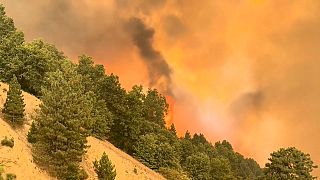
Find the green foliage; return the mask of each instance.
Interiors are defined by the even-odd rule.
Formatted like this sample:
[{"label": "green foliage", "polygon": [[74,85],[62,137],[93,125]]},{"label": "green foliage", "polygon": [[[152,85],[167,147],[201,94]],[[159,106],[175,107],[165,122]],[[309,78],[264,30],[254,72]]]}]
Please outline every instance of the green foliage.
[{"label": "green foliage", "polygon": [[177,152],[174,150],[173,146],[171,146],[167,138],[163,136],[154,134],[149,134],[145,135],[142,135],[139,140],[134,147],[135,153],[134,152],[134,157],[147,166],[152,169],[159,169],[160,167],[173,168],[177,169],[180,168],[179,161],[177,158],[178,156]]},{"label": "green foliage", "polygon": [[4,173],[4,169],[3,164],[0,163],[0,180],[2,176],[1,177],[2,173]]},{"label": "green foliage", "polygon": [[41,40],[36,40],[29,43],[25,43],[24,36],[22,32],[17,31],[11,18],[7,17],[4,11],[4,7],[0,5],[0,74],[0,80],[5,82],[9,82],[13,75],[16,75],[20,84],[22,89],[35,95],[39,97],[41,94],[41,87],[44,82],[44,78],[47,72],[52,72],[57,70],[62,62],[66,60],[62,53],[57,50],[54,46],[44,42]]},{"label": "green foliage", "polygon": [[[15,180],[16,179],[16,175],[11,173],[7,173],[9,174],[6,174],[6,180]],[[4,168],[2,164],[0,164],[0,180],[5,180],[2,175],[4,172]]]},{"label": "green foliage", "polygon": [[41,96],[41,88],[44,84],[46,74],[58,70],[65,59],[62,52],[58,51],[55,46],[47,43],[41,40],[35,40],[29,43],[25,43],[23,47],[24,50],[23,63],[22,67],[20,69],[21,73],[20,74],[19,82],[21,82],[22,89],[26,91],[39,97]]},{"label": "green foliage", "polygon": [[92,58],[84,55],[79,57],[79,63],[76,69],[78,73],[82,76],[82,83],[85,89],[85,92],[93,92],[93,104],[94,108],[92,112],[92,120],[91,124],[86,124],[86,128],[91,131],[92,135],[100,139],[105,139],[109,137],[110,128],[113,124],[113,118],[112,114],[109,110],[105,101],[106,100],[101,100],[101,97],[98,92],[101,84],[106,77],[104,67],[101,65],[94,65]]},{"label": "green foliage", "polygon": [[18,82],[16,77],[14,75],[9,85],[9,90],[7,94],[6,103],[5,101],[4,107],[2,111],[4,114],[5,119],[7,120],[14,125],[19,125],[19,126],[23,125],[25,113],[24,115],[24,111],[25,106],[23,97],[20,85]]},{"label": "green foliage", "polygon": [[253,179],[254,177],[258,177],[262,175],[262,171],[260,167],[257,163],[257,162],[252,159],[245,159],[241,154],[234,152],[232,147],[230,143],[224,140],[225,141],[220,142],[216,142],[214,148],[216,154],[229,160],[231,167],[231,169],[237,179]]},{"label": "green foliage", "polygon": [[12,19],[6,16],[5,9],[3,5],[1,3],[0,5],[0,39],[2,39],[7,36],[11,33],[15,31],[16,31],[16,28],[15,27]]},{"label": "green foliage", "polygon": [[112,113],[113,117],[113,123],[110,130],[110,137],[108,138],[114,145],[123,150],[127,151],[129,148],[127,144],[126,145],[127,141],[128,131],[127,132],[125,128],[127,126],[126,123],[128,121],[128,109],[126,106],[126,91],[122,88],[120,83],[118,77],[111,74],[110,76],[105,76],[101,81],[99,84],[98,93],[98,97],[102,100],[104,100],[109,111]]},{"label": "green foliage", "polygon": [[144,106],[144,116],[147,121],[150,122],[154,123],[158,125],[162,128],[166,127],[165,126],[165,122],[164,119],[167,114],[168,110],[168,105],[164,96],[159,93],[156,89],[149,89],[145,97],[143,102]]},{"label": "green foliage", "polygon": [[113,124],[113,118],[112,114],[108,109],[104,100],[100,100],[94,99],[94,108],[92,112],[93,125],[92,126],[90,129],[92,130],[92,134],[96,137],[100,139],[105,139],[110,136],[109,135],[111,127]]},{"label": "green foliage", "polygon": [[35,142],[33,145],[34,158],[37,163],[43,167],[47,168],[49,172],[61,179],[79,179],[83,174],[78,164],[82,159],[82,155],[85,154],[87,146],[86,142],[87,133],[84,127],[91,119],[92,109],[93,107],[92,102],[91,93],[85,93],[81,77],[75,70],[75,66],[70,63],[62,63],[62,69],[48,74],[46,81],[47,82],[42,90],[42,103],[40,106],[40,110],[35,120],[36,131]]},{"label": "green foliage", "polygon": [[12,19],[6,16],[6,15],[4,7],[0,4],[0,81],[2,81],[9,82],[13,76],[14,74],[18,74],[21,67],[22,67],[22,63],[21,60],[23,56],[23,50],[22,46],[24,41],[24,36],[22,32],[18,32],[15,27]]},{"label": "green foliage", "polygon": [[82,75],[83,80],[83,84],[86,92],[91,91],[97,94],[99,87],[98,87],[101,82],[104,79],[105,75],[105,71],[103,66],[101,65],[94,65],[94,63],[91,57],[84,55],[83,55],[79,57],[79,63],[77,67],[77,72]]},{"label": "green foliage", "polygon": [[177,132],[175,127],[174,124],[171,124],[169,130],[173,135],[177,136]]},{"label": "green foliage", "polygon": [[7,146],[13,148],[14,146],[14,139],[12,138],[8,139],[8,138],[6,135],[5,137],[2,141],[1,139],[1,145],[3,146]]},{"label": "green foliage", "polygon": [[7,174],[6,175],[6,180],[15,180],[17,177],[15,174],[9,173]]},{"label": "green foliage", "polygon": [[[141,136],[150,133],[156,133],[157,130],[165,129],[165,125],[164,118],[167,112],[168,107],[164,97],[155,90],[148,89],[147,95],[144,93],[142,86],[134,86],[131,91],[127,93],[122,89],[120,84],[118,83],[118,79],[112,75],[103,80],[105,81],[102,83],[109,86],[101,89],[110,93],[102,93],[102,97],[107,103],[108,109],[113,113],[114,117],[114,124],[111,129],[110,141],[120,148],[124,150],[130,154],[134,153],[134,146]],[[113,104],[109,104],[110,100],[112,103],[115,99],[119,100]],[[113,86],[113,89],[109,88]],[[112,96],[110,95],[115,94]]]},{"label": "green foliage", "polygon": [[168,180],[190,180],[190,179],[185,172],[173,169],[167,168],[163,168],[161,167],[158,171],[160,174]]},{"label": "green foliage", "polygon": [[123,141],[123,147],[130,155],[134,152],[133,148],[134,144],[138,141],[139,137],[142,133],[142,129],[144,125],[143,112],[143,101],[144,97],[143,90],[141,86],[134,86],[131,91],[130,90],[126,96],[126,118],[122,120],[121,124],[117,124],[122,128],[122,136],[121,141]]},{"label": "green foliage", "polygon": [[93,163],[95,172],[97,173],[98,177],[99,180],[114,180],[116,176],[116,171],[114,165],[112,165],[112,163],[109,159],[106,153],[104,152],[100,160],[95,160]]},{"label": "green foliage", "polygon": [[138,172],[138,171],[135,167],[133,171],[136,175]]},{"label": "green foliage", "polygon": [[220,158],[216,157],[218,158],[212,158],[210,164],[210,170],[211,178],[214,179],[221,180],[230,179],[234,179],[230,164],[228,160],[224,158]]},{"label": "green foliage", "polygon": [[197,153],[192,155],[187,158],[184,166],[185,170],[189,175],[192,179],[197,180],[207,180],[211,179],[210,172],[210,161],[209,157],[205,154],[201,153]]},{"label": "green foliage", "polygon": [[31,125],[31,127],[28,132],[27,137],[28,142],[31,143],[35,143],[36,141],[36,134],[37,134],[36,130],[36,126],[34,120]]},{"label": "green foliage", "polygon": [[269,158],[270,163],[267,163],[266,166],[265,171],[264,171],[266,179],[289,179],[287,180],[296,179],[315,179],[315,177],[313,177],[311,173],[316,166],[314,166],[313,162],[311,159],[309,154],[306,154],[297,149],[293,147],[288,147],[290,148],[282,148],[279,150],[275,152],[271,153],[271,158]]}]

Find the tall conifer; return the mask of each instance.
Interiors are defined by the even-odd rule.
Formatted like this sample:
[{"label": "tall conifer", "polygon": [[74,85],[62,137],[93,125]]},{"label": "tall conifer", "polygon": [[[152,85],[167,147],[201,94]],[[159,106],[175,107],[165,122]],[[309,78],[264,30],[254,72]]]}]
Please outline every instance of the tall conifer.
[{"label": "tall conifer", "polygon": [[23,97],[20,84],[18,82],[16,76],[13,76],[9,85],[9,92],[8,90],[6,101],[3,108],[2,112],[4,115],[5,119],[12,123],[14,125],[23,125],[24,119],[24,114],[25,116],[24,110],[25,112],[25,106]]},{"label": "tall conifer", "polygon": [[43,94],[41,108],[37,118],[35,122],[37,131],[36,131],[34,147],[34,158],[38,164],[48,169],[50,173],[58,177],[58,179],[84,179],[83,171],[80,168],[79,163],[86,151],[87,145],[86,137],[88,135],[84,128],[86,124],[90,124],[92,108],[91,97],[90,93],[85,93],[84,87],[82,84],[82,79],[80,75],[78,75],[74,67],[71,63],[64,63],[63,66],[62,71],[59,70],[48,74],[47,82],[42,91]]}]

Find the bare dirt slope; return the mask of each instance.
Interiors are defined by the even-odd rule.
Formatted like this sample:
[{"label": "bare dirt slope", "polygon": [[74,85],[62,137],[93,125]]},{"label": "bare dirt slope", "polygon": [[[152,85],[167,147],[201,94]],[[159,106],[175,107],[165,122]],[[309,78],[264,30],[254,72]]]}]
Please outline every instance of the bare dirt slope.
[{"label": "bare dirt slope", "polygon": [[90,178],[92,178],[96,175],[92,166],[92,162],[96,159],[99,159],[104,151],[106,153],[115,166],[117,173],[117,179],[122,180],[135,180],[139,179],[144,180],[160,179],[164,179],[163,177],[156,173],[139,162],[127,154],[122,151],[118,149],[110,143],[106,141],[101,141],[92,137],[88,137],[88,143],[91,147],[89,148],[87,153],[85,157],[85,160],[82,165],[90,175]]},{"label": "bare dirt slope", "polygon": [[[4,165],[5,173],[13,173],[17,175],[17,179],[32,179],[37,180],[48,179],[52,179],[43,171],[38,168],[32,161],[31,146],[27,141],[26,136],[29,126],[30,125],[26,125],[24,129],[15,130],[8,124],[0,118],[0,141],[6,136],[9,138],[14,138],[14,147],[10,148],[5,146],[0,146],[0,162]],[[27,117],[29,117],[34,111],[32,110],[36,108],[40,101],[36,98],[26,93],[23,93],[25,100],[27,103],[26,107]],[[6,98],[6,91],[8,90],[8,86],[1,83],[0,86],[0,108],[2,109],[4,103]]]},{"label": "bare dirt slope", "polygon": [[[14,129],[0,117],[0,140],[2,140],[5,136],[14,138],[15,146],[12,148],[0,146],[0,160],[5,166],[5,173],[13,173],[17,175],[17,179],[27,180],[29,179],[38,180],[54,179],[45,172],[37,167],[35,163],[32,162],[31,145],[27,141],[26,136],[31,123],[30,118],[38,107],[41,102],[37,98],[27,93],[23,93],[24,98],[26,105],[26,115],[28,120],[27,123],[23,129]],[[90,146],[87,153],[84,157],[84,161],[80,164],[85,168],[89,176],[89,179],[97,179],[96,174],[93,169],[93,161],[100,158],[105,151],[115,166],[117,173],[116,180],[153,180],[164,179],[163,177],[145,166],[127,154],[118,149],[108,142],[99,140],[90,136],[87,141]],[[2,108],[6,98],[6,92],[8,88],[7,84],[0,83],[0,109]]]}]

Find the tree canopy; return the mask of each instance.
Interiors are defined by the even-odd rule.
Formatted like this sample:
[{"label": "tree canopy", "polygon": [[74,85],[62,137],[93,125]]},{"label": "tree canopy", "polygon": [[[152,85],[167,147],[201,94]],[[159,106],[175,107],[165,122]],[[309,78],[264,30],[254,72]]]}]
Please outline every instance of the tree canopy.
[{"label": "tree canopy", "polygon": [[286,179],[290,180],[297,179],[316,179],[311,174],[314,168],[318,167],[314,165],[312,160],[311,159],[309,154],[306,154],[302,152],[294,147],[290,147],[288,148],[282,148],[275,152],[271,153],[271,157],[269,159],[270,163],[266,163],[266,167],[264,171],[265,175],[267,179]]},{"label": "tree canopy", "polygon": [[84,155],[87,147],[86,142],[86,138],[88,134],[85,130],[85,125],[91,121],[91,112],[93,107],[90,94],[84,92],[81,76],[77,74],[74,65],[70,63],[62,64],[62,69],[48,74],[45,85],[42,90],[42,102],[38,116],[35,120],[36,129],[35,142],[33,145],[34,149],[34,157],[37,163],[46,168],[54,175],[61,179],[82,179],[83,175],[78,163],[82,161],[82,155]]},{"label": "tree canopy", "polygon": [[12,123],[12,125],[16,125],[20,126],[23,125],[25,113],[25,108],[24,99],[22,94],[21,87],[17,80],[16,76],[13,76],[12,80],[10,81],[9,88],[9,92],[8,90],[6,101],[2,110],[2,114],[3,112],[4,114],[5,119]]}]

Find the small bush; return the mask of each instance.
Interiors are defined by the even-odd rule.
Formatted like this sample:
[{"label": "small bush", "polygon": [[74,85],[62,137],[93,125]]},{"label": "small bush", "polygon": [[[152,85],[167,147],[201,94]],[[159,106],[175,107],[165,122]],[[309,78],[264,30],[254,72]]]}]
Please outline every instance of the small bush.
[{"label": "small bush", "polygon": [[115,167],[109,159],[106,153],[104,152],[100,160],[99,161],[95,160],[93,163],[94,165],[94,169],[98,176],[98,179],[101,180],[114,180],[116,176],[116,170],[114,169]]},{"label": "small bush", "polygon": [[87,173],[84,169],[80,169],[79,174],[79,179],[84,180],[84,179],[88,179],[88,177],[89,177]]},{"label": "small bush", "polygon": [[36,141],[36,126],[34,122],[33,121],[30,129],[27,135],[27,139],[29,143],[35,143]]},{"label": "small bush", "polygon": [[9,139],[6,137],[4,137],[6,138],[2,140],[1,143],[2,146],[7,146],[13,148],[14,144],[14,139],[13,138]]},{"label": "small bush", "polygon": [[138,174],[138,172],[136,168],[134,168],[133,172],[136,174]]},{"label": "small bush", "polygon": [[4,180],[4,178],[2,176],[3,172],[4,174],[4,169],[2,164],[0,164],[0,180]]},{"label": "small bush", "polygon": [[165,168],[161,167],[158,171],[162,176],[169,180],[191,180],[186,174],[185,172],[176,170],[175,169]]},{"label": "small bush", "polygon": [[10,174],[6,174],[6,180],[15,180],[17,178],[15,174],[9,173]]}]

